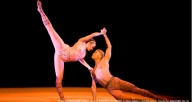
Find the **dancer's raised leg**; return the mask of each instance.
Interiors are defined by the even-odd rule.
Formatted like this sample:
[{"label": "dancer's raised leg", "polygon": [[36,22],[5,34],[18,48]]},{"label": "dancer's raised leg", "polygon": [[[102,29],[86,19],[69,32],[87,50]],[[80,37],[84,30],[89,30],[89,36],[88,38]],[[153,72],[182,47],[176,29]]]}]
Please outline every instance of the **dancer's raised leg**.
[{"label": "dancer's raised leg", "polygon": [[64,42],[57,33],[53,27],[50,21],[43,10],[41,1],[37,0],[37,6],[38,8],[37,9],[41,16],[42,20],[42,21],[48,32],[50,36],[52,42],[55,49],[55,50],[59,50],[64,46]]}]

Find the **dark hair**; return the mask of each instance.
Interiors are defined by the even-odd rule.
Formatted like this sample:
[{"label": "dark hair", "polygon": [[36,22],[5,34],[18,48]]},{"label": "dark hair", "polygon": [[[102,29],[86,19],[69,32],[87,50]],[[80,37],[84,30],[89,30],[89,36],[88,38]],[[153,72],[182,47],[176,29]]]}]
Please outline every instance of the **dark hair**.
[{"label": "dark hair", "polygon": [[101,49],[97,49],[94,51],[99,51],[102,55],[102,57],[104,57],[104,53]]}]

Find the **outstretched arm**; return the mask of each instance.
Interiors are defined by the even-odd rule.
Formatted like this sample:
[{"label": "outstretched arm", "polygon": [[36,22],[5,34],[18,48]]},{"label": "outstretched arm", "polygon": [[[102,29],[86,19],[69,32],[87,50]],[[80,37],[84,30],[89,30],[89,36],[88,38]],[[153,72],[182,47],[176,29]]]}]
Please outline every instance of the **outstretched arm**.
[{"label": "outstretched arm", "polygon": [[106,32],[107,32],[106,28],[104,28],[101,30],[101,34],[102,32],[107,46],[107,48],[105,54],[105,56],[103,56],[109,60],[111,57],[111,52],[112,46],[110,41],[108,37],[107,36]]},{"label": "outstretched arm", "polygon": [[93,69],[93,68],[88,65],[90,64],[86,64],[88,63],[83,59],[80,59],[79,62],[83,65],[90,71],[94,70]]},{"label": "outstretched arm", "polygon": [[96,79],[94,79],[93,75],[92,77],[92,72],[93,68],[88,65],[84,59],[82,59],[78,61],[85,66],[90,72],[92,80],[92,86],[91,87],[93,99],[94,102],[96,99],[96,82],[97,84]]},{"label": "outstretched arm", "polygon": [[94,78],[91,73],[92,81],[91,91],[92,90],[93,101],[96,101],[96,84],[97,82],[95,78],[94,80]]},{"label": "outstretched arm", "polygon": [[96,37],[104,34],[99,32],[95,32],[93,33],[92,33],[86,36],[79,39],[78,41],[86,42],[94,38],[95,37]]}]

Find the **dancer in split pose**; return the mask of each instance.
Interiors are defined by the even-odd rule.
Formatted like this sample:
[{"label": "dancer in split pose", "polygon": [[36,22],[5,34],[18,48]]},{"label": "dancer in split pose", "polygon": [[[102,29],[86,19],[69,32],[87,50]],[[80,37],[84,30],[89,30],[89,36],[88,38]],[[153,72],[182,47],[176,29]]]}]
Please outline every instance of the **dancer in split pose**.
[{"label": "dancer in split pose", "polygon": [[62,83],[64,72],[64,66],[65,62],[70,62],[79,61],[82,65],[86,66],[89,70],[92,70],[92,68],[88,65],[84,59],[84,58],[86,55],[86,51],[90,51],[94,49],[96,46],[96,42],[93,38],[104,34],[100,33],[101,32],[93,32],[93,33],[81,38],[72,46],[70,46],[63,41],[54,29],[50,21],[46,15],[42,8],[42,2],[38,0],[37,1],[37,10],[39,13],[41,17],[43,23],[48,33],[53,44],[55,50],[54,55],[54,63],[56,79],[56,87],[59,97],[61,101],[65,99],[62,88]]}]

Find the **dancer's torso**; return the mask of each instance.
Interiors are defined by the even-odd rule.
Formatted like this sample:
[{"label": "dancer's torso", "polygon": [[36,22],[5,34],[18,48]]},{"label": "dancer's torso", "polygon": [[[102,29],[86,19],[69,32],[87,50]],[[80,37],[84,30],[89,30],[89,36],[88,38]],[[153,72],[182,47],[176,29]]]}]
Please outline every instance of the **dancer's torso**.
[{"label": "dancer's torso", "polygon": [[97,65],[96,68],[93,69],[92,74],[95,79],[96,77],[97,82],[103,86],[105,86],[109,80],[110,80],[112,76],[109,70],[109,66],[107,63],[106,65],[102,65],[101,67],[101,65]]},{"label": "dancer's torso", "polygon": [[58,52],[58,56],[59,54],[62,58],[64,62],[72,62],[77,61],[84,58],[86,54],[86,43],[80,42],[78,42],[73,45],[75,46],[69,47],[71,46],[67,45],[63,48],[62,49],[62,50]]}]

